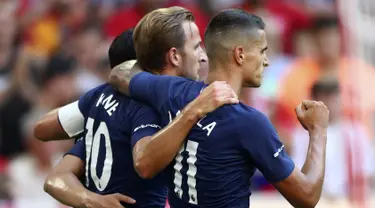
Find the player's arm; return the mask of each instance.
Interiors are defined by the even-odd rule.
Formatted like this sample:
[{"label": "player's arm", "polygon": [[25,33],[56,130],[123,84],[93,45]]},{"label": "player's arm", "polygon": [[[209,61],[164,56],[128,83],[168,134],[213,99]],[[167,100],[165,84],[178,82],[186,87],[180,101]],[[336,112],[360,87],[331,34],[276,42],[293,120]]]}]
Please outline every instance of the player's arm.
[{"label": "player's arm", "polygon": [[[146,129],[135,128],[135,132],[133,135],[132,140],[135,136],[135,144],[133,150],[133,157],[135,168],[139,175],[144,178],[151,178],[165,168],[173,159],[181,147],[190,130],[198,121],[201,118],[208,113],[225,104],[231,104],[238,103],[238,99],[236,94],[229,85],[223,82],[215,82],[202,91],[202,92],[197,98],[187,105],[177,117],[167,126],[151,137],[146,137],[137,141],[137,139],[146,134],[139,135],[139,131],[141,130],[145,131]],[[149,110],[138,115],[137,114],[138,125],[139,127],[143,123],[152,123],[153,114],[156,118],[158,115],[150,110]],[[152,132],[145,132],[152,136]]]},{"label": "player's arm", "polygon": [[295,207],[308,208],[316,206],[320,198],[323,184],[325,168],[326,130],[328,119],[327,113],[328,111],[324,105],[310,102],[305,102],[310,110],[305,111],[308,113],[300,113],[309,131],[310,142],[306,161],[301,171],[295,167],[293,162],[286,152],[283,145],[280,141],[274,128],[271,123],[264,115],[260,116],[256,116],[254,122],[251,122],[252,126],[249,135],[254,135],[254,139],[244,141],[243,146],[249,151],[250,155],[256,166],[263,174],[269,182],[271,182],[288,201]]},{"label": "player's arm", "polygon": [[111,74],[109,78],[109,82],[115,89],[124,94],[130,96],[134,99],[139,101],[144,102],[152,106],[160,112],[160,110],[164,104],[174,98],[176,98],[175,102],[179,105],[184,97],[184,93],[188,85],[195,82],[181,77],[174,76],[160,75],[156,75],[146,72],[142,71],[139,66],[135,61],[128,61],[121,64],[112,69]]},{"label": "player's arm", "polygon": [[117,90],[122,93],[129,96],[129,86],[131,78],[142,71],[138,64],[137,65],[135,60],[132,60],[125,62],[113,68],[111,71],[108,82]]},{"label": "player's arm", "polygon": [[44,186],[44,190],[50,195],[63,204],[68,206],[80,208],[123,208],[121,202],[132,204],[134,204],[135,200],[122,194],[100,195],[90,191],[84,187],[79,179],[83,176],[85,168],[84,162],[85,154],[85,149],[84,140],[80,139],[75,145],[68,154],[64,156],[57,166],[51,171],[46,180]]},{"label": "player's arm", "polygon": [[84,128],[84,117],[79,108],[79,101],[77,101],[66,105],[62,107],[51,111],[44,116],[35,124],[34,129],[34,135],[38,140],[43,141],[61,140],[68,139],[72,138],[83,132]]},{"label": "player's arm", "polygon": [[79,180],[80,177],[83,176],[85,168],[84,169],[85,148],[83,139],[78,141],[69,153],[63,157],[63,158],[58,164],[51,172],[48,176],[46,180],[44,185],[44,189],[46,192],[57,200],[66,205],[74,207],[85,207],[88,201],[91,194],[82,184]]},{"label": "player's arm", "polygon": [[[84,116],[86,113],[87,106],[89,105],[96,96],[97,88],[94,88],[81,97],[80,99],[76,101],[54,110],[48,113],[44,116],[35,124],[34,129],[34,135],[38,140],[43,141],[47,141],[67,139],[75,137],[84,131]],[[100,88],[101,86],[97,87]]]},{"label": "player's arm", "polygon": [[61,140],[70,139],[68,135],[64,130],[58,120],[58,110],[60,109],[54,109],[45,115],[35,124],[34,129],[34,137],[41,141]]}]

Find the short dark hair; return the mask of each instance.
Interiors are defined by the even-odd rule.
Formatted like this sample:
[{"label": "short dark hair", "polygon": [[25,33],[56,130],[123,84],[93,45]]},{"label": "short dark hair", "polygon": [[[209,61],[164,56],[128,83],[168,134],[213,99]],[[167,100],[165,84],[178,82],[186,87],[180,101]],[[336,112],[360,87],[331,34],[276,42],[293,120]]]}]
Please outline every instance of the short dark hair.
[{"label": "short dark hair", "polygon": [[311,96],[314,100],[315,99],[320,95],[331,95],[339,93],[340,89],[339,81],[335,78],[331,77],[326,77],[318,80],[314,83],[311,89]]},{"label": "short dark hair", "polygon": [[133,35],[133,29],[129,29],[129,30],[123,32],[114,39],[109,49],[108,53],[110,65],[111,69],[118,65],[126,61],[136,59],[136,53],[134,48]]},{"label": "short dark hair", "polygon": [[249,13],[241,9],[228,9],[220,12],[211,19],[206,29],[204,39],[208,57],[211,59],[213,58],[213,54],[217,53],[217,50],[215,46],[221,42],[223,38],[233,38],[234,32],[243,31],[249,31],[255,29],[259,29],[264,30],[265,24],[261,18],[255,15]]},{"label": "short dark hair", "polygon": [[182,7],[173,6],[175,7],[163,8],[157,9],[145,15],[138,23],[134,31],[134,39],[138,62],[143,69],[147,71],[151,71],[163,68],[166,64],[165,55],[172,47],[179,48],[183,47],[186,39],[182,24],[185,21],[195,21],[193,14],[188,10]]},{"label": "short dark hair", "polygon": [[333,28],[337,28],[339,25],[339,21],[337,17],[335,16],[319,16],[314,19],[313,20],[312,26],[312,30],[315,34],[316,33],[325,29]]}]

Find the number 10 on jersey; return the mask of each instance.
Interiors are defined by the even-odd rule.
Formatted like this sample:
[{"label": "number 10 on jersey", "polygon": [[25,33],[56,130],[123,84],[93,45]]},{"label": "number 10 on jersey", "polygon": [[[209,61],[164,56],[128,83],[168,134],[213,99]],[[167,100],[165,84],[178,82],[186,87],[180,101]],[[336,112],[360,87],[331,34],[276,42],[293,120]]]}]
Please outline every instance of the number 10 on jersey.
[{"label": "number 10 on jersey", "polygon": [[[184,192],[182,188],[182,184],[183,178],[187,177],[188,193],[189,199],[189,203],[197,205],[198,203],[197,193],[196,186],[196,179],[195,177],[197,172],[197,168],[195,164],[197,160],[196,156],[199,143],[197,142],[188,140],[187,144],[182,146],[180,150],[175,158],[175,163],[174,168],[175,172],[174,177],[174,184],[175,186],[174,191],[177,196],[182,199]],[[188,168],[186,174],[182,175],[181,169],[187,166],[181,162],[185,159],[184,155],[188,154],[186,161]]]},{"label": "number 10 on jersey", "polygon": [[[96,132],[93,131],[94,119],[89,117],[86,124],[87,133],[85,138],[86,154],[85,177],[86,175],[86,187],[90,186],[89,185],[89,172],[94,183],[96,187],[99,191],[104,191],[108,184],[111,177],[112,170],[113,158],[111,143],[108,128],[105,122],[101,122]],[[99,150],[101,137],[103,134],[105,141],[105,151],[106,151],[104,164],[103,167],[101,177],[98,176],[96,168],[98,163]]]}]

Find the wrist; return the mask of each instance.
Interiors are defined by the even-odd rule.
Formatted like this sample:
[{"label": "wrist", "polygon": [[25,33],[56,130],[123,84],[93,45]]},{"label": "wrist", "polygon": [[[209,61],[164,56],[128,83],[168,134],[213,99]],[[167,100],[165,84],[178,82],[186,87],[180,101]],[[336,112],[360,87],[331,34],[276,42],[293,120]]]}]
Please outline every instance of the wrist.
[{"label": "wrist", "polygon": [[316,127],[312,128],[308,129],[308,130],[310,137],[313,137],[325,135],[327,134],[327,128],[319,127]]},{"label": "wrist", "polygon": [[92,206],[92,200],[95,198],[95,194],[91,192],[87,191],[84,191],[81,195],[81,202],[79,208],[91,208]]},{"label": "wrist", "polygon": [[188,121],[186,122],[191,122],[195,123],[199,121],[199,119],[200,119],[204,116],[202,111],[199,109],[193,108],[188,106],[181,112],[181,116],[186,117],[184,118]]}]

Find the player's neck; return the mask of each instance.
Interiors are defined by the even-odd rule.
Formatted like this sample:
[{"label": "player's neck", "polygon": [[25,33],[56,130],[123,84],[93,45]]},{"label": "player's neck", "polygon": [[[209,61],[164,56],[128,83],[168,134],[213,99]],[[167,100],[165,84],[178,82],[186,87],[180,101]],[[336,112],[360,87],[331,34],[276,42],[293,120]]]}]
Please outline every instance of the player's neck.
[{"label": "player's neck", "polygon": [[243,78],[242,73],[238,70],[232,70],[232,67],[228,66],[225,67],[215,66],[215,69],[210,68],[208,75],[208,76],[205,82],[210,85],[212,82],[219,81],[226,81],[233,89],[236,93],[238,95],[240,95],[242,87]]},{"label": "player's neck", "polygon": [[157,70],[152,70],[152,72],[151,70],[152,74],[161,75],[176,76],[178,76],[175,69],[169,67],[165,67],[165,68]]}]

